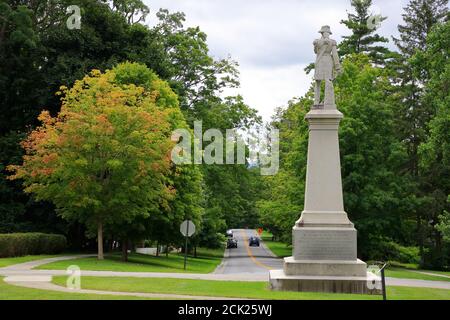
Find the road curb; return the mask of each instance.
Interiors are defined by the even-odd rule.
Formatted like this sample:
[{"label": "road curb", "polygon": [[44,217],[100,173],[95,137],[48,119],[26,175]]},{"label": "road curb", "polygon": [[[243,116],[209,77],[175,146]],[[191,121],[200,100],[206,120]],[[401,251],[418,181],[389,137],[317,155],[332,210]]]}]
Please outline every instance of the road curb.
[{"label": "road curb", "polygon": [[221,271],[224,269],[227,262],[226,261],[227,258],[229,258],[229,250],[225,248],[224,255],[221,262],[212,273],[213,274],[219,274],[223,273]]}]

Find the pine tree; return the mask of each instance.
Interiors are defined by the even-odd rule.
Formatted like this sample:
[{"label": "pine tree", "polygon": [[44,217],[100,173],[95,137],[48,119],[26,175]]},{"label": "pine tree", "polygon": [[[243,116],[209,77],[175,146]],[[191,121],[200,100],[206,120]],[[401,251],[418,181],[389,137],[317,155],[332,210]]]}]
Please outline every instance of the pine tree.
[{"label": "pine tree", "polygon": [[432,28],[437,22],[442,22],[446,17],[448,10],[448,0],[411,0],[409,4],[404,9],[405,13],[402,14],[404,25],[399,25],[398,30],[400,34],[399,38],[393,37],[394,42],[402,54],[409,58],[414,54],[416,50],[426,50],[426,39]]},{"label": "pine tree", "polygon": [[415,185],[417,205],[414,212],[417,226],[417,242],[420,247],[422,259],[424,256],[425,235],[429,232],[426,227],[430,211],[426,193],[420,192],[428,183],[426,177],[422,177],[419,168],[419,149],[428,135],[428,124],[435,115],[435,108],[424,99],[424,87],[429,77],[427,70],[423,65],[411,62],[411,58],[418,52],[423,52],[427,50],[427,37],[434,25],[445,20],[448,12],[448,0],[411,0],[409,4],[405,7],[403,17],[404,25],[398,25],[399,37],[393,39],[399,50],[400,54],[391,66],[396,72],[395,82],[399,84],[399,103],[397,108],[398,130],[399,138],[404,142],[408,152],[408,160],[405,164],[405,171]]},{"label": "pine tree", "polygon": [[389,57],[390,50],[379,43],[388,43],[388,39],[377,34],[376,31],[382,22],[388,18],[380,15],[375,15],[370,12],[370,8],[372,4],[372,0],[352,0],[350,5],[355,9],[355,13],[348,13],[348,17],[347,20],[341,20],[341,23],[345,25],[352,31],[351,35],[342,37],[344,39],[339,46],[339,52],[341,56],[343,56],[354,53],[366,53],[371,59],[371,61],[377,64],[383,65],[385,60]]}]

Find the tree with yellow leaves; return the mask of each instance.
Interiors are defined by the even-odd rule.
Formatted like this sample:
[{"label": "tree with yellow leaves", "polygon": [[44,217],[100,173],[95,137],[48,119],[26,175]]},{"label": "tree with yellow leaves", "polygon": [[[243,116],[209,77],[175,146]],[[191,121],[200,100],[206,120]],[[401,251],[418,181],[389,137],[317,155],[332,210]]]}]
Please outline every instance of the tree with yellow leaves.
[{"label": "tree with yellow leaves", "polygon": [[127,224],[138,218],[145,218],[158,209],[162,202],[171,200],[177,191],[165,182],[165,176],[170,170],[171,164],[170,155],[173,144],[171,134],[175,124],[185,121],[178,106],[177,97],[166,83],[144,66],[132,63],[125,63],[103,73],[94,69],[89,75],[78,81],[70,89],[63,87],[58,94],[62,95],[62,108],[58,115],[53,118],[46,110],[39,115],[41,125],[31,132],[21,145],[26,151],[22,165],[8,167],[14,173],[9,179],[22,179],[26,192],[31,193],[39,200],[48,200],[54,203],[60,215],[65,219],[79,221],[85,224],[92,233],[97,232],[98,248],[98,258],[103,260],[103,234],[104,226],[110,224]]}]

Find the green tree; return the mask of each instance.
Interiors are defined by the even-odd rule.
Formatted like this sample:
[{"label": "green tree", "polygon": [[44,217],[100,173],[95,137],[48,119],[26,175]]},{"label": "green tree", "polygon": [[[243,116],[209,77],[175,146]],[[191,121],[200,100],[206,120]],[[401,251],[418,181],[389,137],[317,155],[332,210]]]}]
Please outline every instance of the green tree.
[{"label": "green tree", "polygon": [[[445,242],[450,242],[450,214],[448,211],[444,211],[444,212],[439,218],[439,223],[436,227],[442,235]],[[450,195],[449,198],[448,197],[447,202],[450,202]]]},{"label": "green tree", "polygon": [[[181,239],[179,231],[179,226],[184,219],[192,219],[200,231],[203,208],[202,176],[199,167],[194,165],[176,165],[172,162],[169,169],[164,176],[164,183],[169,189],[169,196],[159,202],[158,207],[149,217],[140,217],[126,224],[120,223],[110,227],[112,235],[121,238],[123,253],[123,259],[127,261],[128,242],[146,239],[156,240],[160,244],[170,245],[179,243]],[[115,83],[122,85],[133,85],[144,88],[148,92],[157,95],[156,103],[159,108],[178,108],[178,101],[176,96],[167,84],[159,79],[156,74],[144,65],[135,63],[131,64],[127,63],[118,66],[113,69],[115,76]],[[189,128],[182,113],[174,113],[170,119],[170,131]]]},{"label": "green tree", "polygon": [[[405,149],[397,139],[393,104],[390,97],[394,89],[390,81],[388,69],[372,66],[369,56],[363,54],[353,54],[343,60],[343,74],[335,81],[336,103],[345,116],[340,126],[341,160],[345,209],[358,230],[359,237],[358,242],[359,254],[362,258],[377,259],[386,259],[387,247],[391,241],[411,246],[414,242],[410,235],[412,230],[408,216],[411,207],[410,186],[405,179],[397,174],[406,156]],[[312,89],[298,101],[291,102],[286,109],[279,110],[272,125],[280,129],[280,170],[277,176],[264,178],[264,187],[262,199],[257,203],[264,226],[282,240],[291,243],[291,228],[300,215],[303,208],[305,185],[307,148],[308,144],[308,127],[304,117],[312,105]]]},{"label": "green tree", "polygon": [[[26,131],[26,127],[38,125],[37,117],[44,108],[54,115],[60,111],[60,99],[53,94],[62,85],[70,87],[92,69],[107,70],[122,61],[137,61],[152,69],[162,78],[169,81],[171,86],[180,96],[181,103],[191,126],[194,120],[213,115],[208,109],[214,102],[216,112],[225,106],[216,93],[225,86],[237,84],[235,63],[228,59],[215,60],[209,54],[205,34],[198,28],[184,28],[183,23],[185,18],[183,13],[170,13],[164,9],[159,12],[157,25],[151,28],[141,23],[149,10],[140,0],[118,0],[113,2],[85,0],[46,0],[24,1],[0,2],[0,40],[0,54],[2,62],[0,66],[0,107],[2,111],[0,128],[2,153],[1,168],[14,163],[20,154],[14,155],[5,149],[17,150],[14,144],[19,142],[21,134]],[[9,207],[18,210],[5,210],[0,213],[8,222],[8,228],[22,228],[21,219],[32,222],[37,227],[36,220],[54,220],[53,210],[48,203],[32,201],[19,187],[17,183],[4,180],[5,174],[0,175],[1,198],[8,199]],[[66,26],[66,9],[68,5],[78,5],[81,9],[82,21],[80,30],[69,30]],[[49,212],[49,217],[42,216],[40,212]],[[17,137],[16,142],[12,141],[11,137]]]},{"label": "green tree", "polygon": [[43,80],[39,72],[39,38],[33,26],[33,18],[32,11],[25,6],[20,6],[14,7],[5,2],[0,2],[0,59],[2,62],[0,65],[0,106],[2,111],[0,117],[0,135],[6,134],[12,129],[22,128],[36,118],[40,110],[36,107],[30,107],[29,103],[34,100],[37,104],[42,103],[41,90],[35,90],[36,83]]},{"label": "green tree", "polygon": [[112,8],[122,14],[126,19],[128,24],[133,24],[146,21],[145,20],[150,11],[148,7],[140,0],[112,0]]},{"label": "green tree", "polygon": [[384,46],[379,44],[387,43],[388,39],[379,35],[376,32],[382,22],[388,18],[377,14],[372,14],[369,10],[372,4],[372,0],[352,0],[351,4],[355,11],[355,13],[347,13],[348,17],[347,20],[341,20],[342,25],[343,24],[352,31],[351,35],[342,37],[344,39],[339,45],[339,52],[342,57],[355,53],[365,53],[370,57],[372,62],[383,65],[385,61],[390,55],[390,50]]},{"label": "green tree", "polygon": [[354,55],[343,61],[344,73],[337,81],[336,88],[336,103],[345,116],[341,124],[340,131],[341,156],[344,197],[344,206],[359,232],[359,240],[358,249],[362,257],[373,259],[386,259],[384,245],[392,240],[405,244],[411,244],[409,236],[410,232],[408,216],[411,204],[410,189],[408,182],[397,174],[406,157],[405,147],[397,140],[394,111],[391,94],[394,89],[390,83],[387,70],[371,66],[369,58],[364,55]]},{"label": "green tree", "polygon": [[411,0],[404,9],[405,12],[402,15],[404,24],[398,26],[399,38],[393,37],[395,43],[402,54],[406,56],[406,58],[413,56],[417,50],[426,50],[426,39],[432,28],[436,23],[441,22],[445,19],[448,11],[448,0]]},{"label": "green tree", "polygon": [[[168,155],[172,146],[170,124],[171,119],[182,116],[176,104],[171,106],[171,100],[161,95],[160,85],[164,88],[164,83],[156,80],[152,91],[147,91],[142,87],[122,83],[113,70],[103,74],[95,70],[91,74],[76,82],[72,89],[63,89],[62,108],[58,116],[54,118],[44,111],[40,116],[41,126],[34,130],[23,143],[26,153],[23,165],[10,167],[15,173],[11,179],[23,179],[26,192],[31,193],[38,199],[48,200],[54,203],[62,217],[83,222],[92,230],[97,230],[98,252],[99,259],[103,259],[103,227],[108,224],[127,223],[140,216],[147,216],[157,209],[160,200],[170,196],[170,189],[163,184],[164,173],[168,170],[170,162]],[[126,64],[118,68],[127,68]]]},{"label": "green tree", "polygon": [[278,109],[271,123],[272,126],[280,131],[280,168],[278,173],[273,176],[262,177],[262,186],[261,197],[257,204],[257,206],[263,227],[271,232],[277,238],[287,243],[292,243],[292,234],[291,229],[303,210],[306,172],[307,149],[308,143],[308,127],[304,117],[311,107],[313,103],[311,91],[299,100],[294,100],[290,101],[287,107],[282,109]]},{"label": "green tree", "polygon": [[157,44],[157,50],[164,53],[161,63],[163,70],[162,78],[169,80],[174,91],[180,96],[180,106],[187,116],[188,122],[192,127],[193,120],[198,119],[197,113],[199,108],[207,107],[212,103],[216,103],[220,101],[217,94],[225,87],[234,87],[239,84],[238,79],[237,63],[228,57],[216,60],[210,56],[207,41],[207,35],[198,28],[184,28],[185,14],[180,12],[172,13],[164,9],[160,9],[157,14],[159,22],[151,31],[152,41]]},{"label": "green tree", "polygon": [[405,12],[403,16],[404,24],[398,26],[400,37],[393,39],[400,52],[400,56],[393,63],[392,67],[395,71],[392,81],[398,85],[397,95],[396,112],[398,139],[404,143],[408,153],[408,157],[403,166],[402,174],[410,180],[415,185],[411,192],[414,196],[414,204],[411,213],[415,215],[416,223],[416,235],[423,263],[425,258],[425,248],[428,242],[427,236],[432,230],[428,223],[430,219],[429,213],[434,211],[432,206],[434,196],[429,192],[427,177],[421,175],[419,150],[421,145],[426,141],[429,134],[429,123],[436,114],[436,109],[424,96],[424,88],[429,80],[429,73],[423,63],[413,59],[414,53],[427,51],[427,38],[434,25],[444,20],[448,11],[447,0],[413,0],[404,8]]},{"label": "green tree", "polygon": [[419,159],[419,174],[423,180],[421,189],[427,198],[424,218],[430,222],[430,228],[426,229],[427,233],[423,235],[428,239],[430,251],[426,263],[432,267],[440,267],[447,264],[450,246],[442,244],[442,229],[445,224],[447,213],[450,209],[447,198],[450,193],[450,114],[449,110],[450,102],[450,66],[448,62],[450,58],[450,43],[448,35],[450,31],[450,21],[436,24],[428,36],[426,50],[417,52],[412,61],[413,66],[417,69],[425,71],[429,79],[425,84],[423,91],[422,103],[430,108],[435,115],[428,123],[427,128],[428,133],[424,141],[419,147],[418,153]]}]

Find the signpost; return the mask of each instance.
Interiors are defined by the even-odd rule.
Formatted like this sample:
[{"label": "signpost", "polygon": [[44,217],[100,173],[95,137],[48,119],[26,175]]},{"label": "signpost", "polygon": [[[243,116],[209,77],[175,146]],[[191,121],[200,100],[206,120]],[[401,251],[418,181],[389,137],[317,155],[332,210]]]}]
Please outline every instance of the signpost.
[{"label": "signpost", "polygon": [[186,270],[187,259],[188,245],[188,238],[192,236],[195,232],[196,230],[195,225],[192,221],[188,220],[185,220],[180,226],[180,231],[185,238],[185,249],[184,266],[184,270]]},{"label": "signpost", "polygon": [[381,272],[381,276],[382,290],[383,300],[387,301],[386,291],[385,274],[385,268],[387,267],[387,263],[385,263],[380,270]]}]

